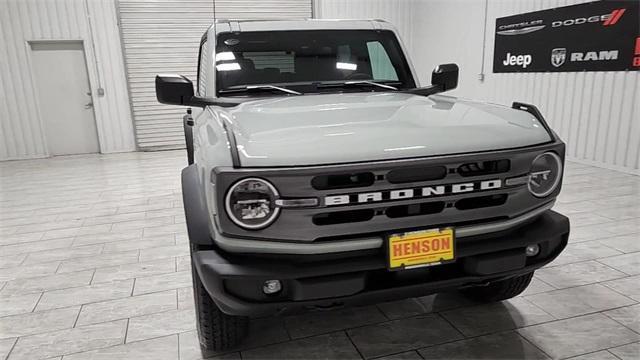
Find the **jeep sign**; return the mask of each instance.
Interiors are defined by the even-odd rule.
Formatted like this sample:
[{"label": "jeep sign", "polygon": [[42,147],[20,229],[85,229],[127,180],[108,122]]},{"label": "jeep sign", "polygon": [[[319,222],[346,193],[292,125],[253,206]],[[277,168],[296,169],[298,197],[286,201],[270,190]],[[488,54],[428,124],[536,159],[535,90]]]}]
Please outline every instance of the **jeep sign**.
[{"label": "jeep sign", "polygon": [[619,71],[640,69],[640,1],[612,0],[610,1],[599,1],[510,16],[496,19],[493,73],[520,72],[561,72],[584,71]]}]

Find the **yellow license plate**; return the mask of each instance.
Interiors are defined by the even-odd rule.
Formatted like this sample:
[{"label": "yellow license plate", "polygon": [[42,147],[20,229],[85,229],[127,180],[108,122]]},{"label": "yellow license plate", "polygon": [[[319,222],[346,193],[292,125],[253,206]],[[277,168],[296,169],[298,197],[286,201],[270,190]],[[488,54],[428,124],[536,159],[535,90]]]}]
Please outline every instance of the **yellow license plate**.
[{"label": "yellow license plate", "polygon": [[390,235],[388,238],[388,268],[392,270],[407,269],[419,267],[438,265],[449,262],[455,261],[455,238],[453,228],[449,228],[424,230]]}]

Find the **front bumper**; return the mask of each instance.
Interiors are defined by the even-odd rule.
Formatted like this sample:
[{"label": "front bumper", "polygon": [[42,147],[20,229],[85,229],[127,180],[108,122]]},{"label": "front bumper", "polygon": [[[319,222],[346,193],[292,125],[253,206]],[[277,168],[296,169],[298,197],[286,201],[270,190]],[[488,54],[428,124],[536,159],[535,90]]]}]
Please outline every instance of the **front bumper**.
[{"label": "front bumper", "polygon": [[[381,248],[366,254],[342,254],[328,259],[302,256],[269,258],[253,256],[242,256],[212,249],[196,251],[191,255],[199,276],[210,295],[223,312],[233,315],[255,316],[294,312],[301,310],[317,309],[373,303],[427,295],[441,291],[482,284],[527,273],[543,266],[557,257],[567,244],[570,223],[566,217],[549,209],[529,224],[507,230],[457,239],[457,258],[456,263],[396,272],[387,272],[385,255]],[[283,290],[276,295],[265,295],[262,291],[263,281],[275,279],[282,281]],[[540,253],[534,257],[526,257],[524,249],[528,244],[540,244]]]}]

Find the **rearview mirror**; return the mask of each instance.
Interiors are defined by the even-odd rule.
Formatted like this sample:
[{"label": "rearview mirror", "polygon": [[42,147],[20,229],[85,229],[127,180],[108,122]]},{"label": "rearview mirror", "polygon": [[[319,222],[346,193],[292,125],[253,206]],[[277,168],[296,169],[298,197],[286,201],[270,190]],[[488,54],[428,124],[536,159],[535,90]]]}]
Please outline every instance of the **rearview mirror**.
[{"label": "rearview mirror", "polygon": [[189,103],[194,96],[193,85],[191,81],[187,78],[185,76],[172,74],[162,74],[156,76],[155,83],[156,91],[156,95],[158,102],[171,105],[190,105]]},{"label": "rearview mirror", "polygon": [[458,81],[459,69],[456,64],[451,63],[449,64],[442,64],[438,66],[433,70],[432,75],[431,82],[433,86],[440,87],[440,91],[447,91],[456,88]]}]

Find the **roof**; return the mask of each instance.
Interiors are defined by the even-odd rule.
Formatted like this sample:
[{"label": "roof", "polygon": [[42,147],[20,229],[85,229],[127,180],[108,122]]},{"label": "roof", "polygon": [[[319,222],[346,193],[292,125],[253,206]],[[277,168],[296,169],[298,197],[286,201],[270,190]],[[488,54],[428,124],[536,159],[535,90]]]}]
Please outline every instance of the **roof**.
[{"label": "roof", "polygon": [[298,20],[292,19],[283,19],[281,20],[216,20],[214,24],[217,33],[225,32],[258,31],[273,31],[296,30],[331,30],[354,29],[381,29],[396,30],[391,24],[383,20],[372,20],[356,19],[350,20],[342,19],[338,20],[326,19],[302,19]]}]

